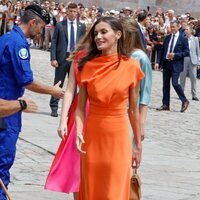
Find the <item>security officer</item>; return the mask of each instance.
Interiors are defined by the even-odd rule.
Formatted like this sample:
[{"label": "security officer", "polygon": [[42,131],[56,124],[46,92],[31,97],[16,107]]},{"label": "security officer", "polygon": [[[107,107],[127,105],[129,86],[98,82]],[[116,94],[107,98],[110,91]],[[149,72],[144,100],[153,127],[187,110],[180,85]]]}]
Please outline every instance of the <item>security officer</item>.
[{"label": "security officer", "polygon": [[[0,98],[7,100],[16,100],[23,95],[25,88],[35,92],[40,93],[49,94],[59,98],[62,98],[65,92],[59,87],[60,83],[57,83],[54,87],[47,86],[33,80],[33,75],[32,71],[30,67],[30,57],[29,46],[27,42],[26,38],[30,38],[33,39],[36,35],[40,33],[44,26],[49,23],[49,16],[48,12],[37,5],[31,5],[26,8],[24,14],[21,20],[23,22],[18,26],[14,26],[13,30],[4,35],[0,39]],[[3,118],[5,123],[5,129],[0,132],[0,177],[7,188],[10,181],[10,175],[9,171],[14,162],[16,150],[16,144],[19,134],[21,130],[21,112],[18,112],[14,114],[7,117]],[[21,111],[27,109],[26,101],[20,100]],[[0,200],[6,200],[5,194],[0,187]]]}]

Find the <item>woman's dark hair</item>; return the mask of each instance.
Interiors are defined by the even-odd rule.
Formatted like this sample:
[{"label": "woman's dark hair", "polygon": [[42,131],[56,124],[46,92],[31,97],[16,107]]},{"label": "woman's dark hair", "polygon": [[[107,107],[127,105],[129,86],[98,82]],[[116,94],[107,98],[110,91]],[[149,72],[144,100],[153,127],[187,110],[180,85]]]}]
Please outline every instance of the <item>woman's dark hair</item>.
[{"label": "woman's dark hair", "polygon": [[164,13],[162,13],[162,17],[165,23],[165,21],[166,21]]},{"label": "woman's dark hair", "polygon": [[88,40],[89,39],[88,34],[85,34],[80,40],[76,46],[75,50],[74,51],[70,53],[70,55],[67,59],[67,60],[72,61],[73,61],[73,58],[74,60],[78,52],[84,50],[86,52],[87,52],[89,43]]},{"label": "woman's dark hair", "polygon": [[100,22],[104,22],[110,25],[113,31],[115,32],[120,31],[122,35],[121,36],[119,40],[118,38],[117,51],[117,52],[119,56],[119,63],[120,61],[120,60],[123,55],[126,56],[126,54],[124,50],[123,41],[124,36],[123,33],[123,28],[121,24],[118,19],[117,19],[113,17],[101,17],[96,21],[90,30],[87,37],[88,37],[88,51],[87,56],[81,59],[78,67],[80,71],[81,71],[86,62],[98,56],[102,53],[99,49],[98,51],[94,38],[95,38],[95,29],[96,25],[100,23]]}]

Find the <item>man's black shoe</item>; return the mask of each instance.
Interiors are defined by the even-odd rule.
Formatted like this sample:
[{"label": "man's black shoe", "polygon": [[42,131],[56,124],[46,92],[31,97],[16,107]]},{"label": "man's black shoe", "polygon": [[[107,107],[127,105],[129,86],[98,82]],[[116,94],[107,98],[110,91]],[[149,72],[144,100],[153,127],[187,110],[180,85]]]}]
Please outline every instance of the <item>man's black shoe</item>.
[{"label": "man's black shoe", "polygon": [[51,114],[52,117],[58,117],[58,115],[57,111],[52,111]]},{"label": "man's black shoe", "polygon": [[188,107],[189,103],[189,101],[187,100],[182,104],[181,111],[181,112],[185,112]]},{"label": "man's black shoe", "polygon": [[162,106],[156,109],[156,110],[161,111],[169,111],[170,109],[170,107],[166,105],[162,105]]},{"label": "man's black shoe", "polygon": [[200,101],[199,100],[197,97],[193,97],[192,100],[196,101]]}]

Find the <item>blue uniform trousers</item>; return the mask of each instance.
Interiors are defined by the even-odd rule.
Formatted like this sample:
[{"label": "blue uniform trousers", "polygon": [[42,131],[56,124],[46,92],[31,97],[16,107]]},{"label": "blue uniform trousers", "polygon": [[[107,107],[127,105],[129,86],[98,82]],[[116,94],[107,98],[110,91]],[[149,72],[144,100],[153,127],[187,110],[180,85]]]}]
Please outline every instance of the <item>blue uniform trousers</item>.
[{"label": "blue uniform trousers", "polygon": [[[9,171],[14,162],[16,151],[16,144],[19,134],[19,133],[12,130],[5,130],[0,132],[0,177],[5,185],[7,187],[10,181],[10,175]],[[0,200],[7,200],[6,196],[5,196],[4,192],[0,186]]]}]

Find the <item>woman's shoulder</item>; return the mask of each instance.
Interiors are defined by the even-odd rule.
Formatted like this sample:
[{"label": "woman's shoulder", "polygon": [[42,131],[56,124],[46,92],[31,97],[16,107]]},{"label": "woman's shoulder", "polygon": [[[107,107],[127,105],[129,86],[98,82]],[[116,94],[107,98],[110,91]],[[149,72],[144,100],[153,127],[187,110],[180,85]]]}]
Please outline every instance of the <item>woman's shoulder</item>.
[{"label": "woman's shoulder", "polygon": [[140,59],[148,57],[146,53],[142,50],[140,49],[138,49],[134,51],[131,55],[131,57],[136,58],[140,58]]},{"label": "woman's shoulder", "polygon": [[139,50],[134,51],[131,56],[133,58],[139,61],[139,62],[146,63],[146,62],[150,63],[149,57],[147,55],[143,50],[137,49]]},{"label": "woman's shoulder", "polygon": [[76,53],[74,57],[74,59],[79,60],[86,56],[87,52],[86,50],[80,50],[77,52]]},{"label": "woman's shoulder", "polygon": [[125,70],[123,70],[123,72],[125,75],[127,79],[127,80],[131,80],[132,83],[133,81],[135,86],[137,82],[144,77],[144,74],[141,69],[139,61],[131,57],[125,60],[124,61],[124,66]]},{"label": "woman's shoulder", "polygon": [[137,69],[137,68],[140,69],[140,66],[139,61],[131,57],[124,57],[122,58],[123,62],[122,62],[125,67],[129,69],[127,70],[130,71]]}]

